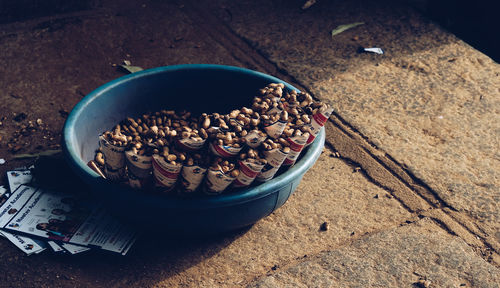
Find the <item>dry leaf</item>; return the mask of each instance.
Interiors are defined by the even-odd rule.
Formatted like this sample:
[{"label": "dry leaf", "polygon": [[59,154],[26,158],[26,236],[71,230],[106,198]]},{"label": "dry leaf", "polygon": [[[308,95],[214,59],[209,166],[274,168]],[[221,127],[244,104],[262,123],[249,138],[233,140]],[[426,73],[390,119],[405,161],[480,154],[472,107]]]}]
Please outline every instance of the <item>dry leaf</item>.
[{"label": "dry leaf", "polygon": [[336,28],[331,31],[331,35],[332,37],[343,32],[347,30],[364,24],[364,22],[355,22],[355,23],[340,25],[336,27]]}]

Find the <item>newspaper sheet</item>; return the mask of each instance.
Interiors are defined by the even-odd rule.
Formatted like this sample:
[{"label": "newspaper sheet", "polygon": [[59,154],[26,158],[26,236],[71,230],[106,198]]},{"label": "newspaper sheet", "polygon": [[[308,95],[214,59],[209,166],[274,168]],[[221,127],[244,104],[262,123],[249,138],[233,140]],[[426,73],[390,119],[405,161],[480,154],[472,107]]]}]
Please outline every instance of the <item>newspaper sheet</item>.
[{"label": "newspaper sheet", "polygon": [[9,171],[7,172],[7,176],[9,184],[10,191],[11,193],[16,190],[19,186],[23,184],[27,184],[31,182],[33,177],[31,171],[28,169],[17,169],[15,170]]},{"label": "newspaper sheet", "polygon": [[[28,255],[34,254],[38,254],[46,249],[46,245],[43,241],[32,239],[28,237],[7,232],[8,231],[0,231],[0,234],[11,242],[17,247],[21,250]],[[5,219],[4,221],[8,219],[16,211],[18,207],[10,207],[5,210],[0,210],[0,226],[3,222],[1,219]],[[5,203],[8,199],[9,194],[3,186],[0,190],[0,203]]]},{"label": "newspaper sheet", "polygon": [[113,252],[122,253],[126,252],[135,238],[135,233],[131,230],[110,217],[101,207],[88,204],[72,196],[65,195],[28,186],[22,184],[0,208],[0,227],[5,231],[33,236],[58,242],[88,247],[96,247]]},{"label": "newspaper sheet", "polygon": [[61,245],[63,249],[73,255],[91,250],[91,248],[81,246],[65,243],[61,244]]},{"label": "newspaper sheet", "polygon": [[47,241],[48,246],[54,251],[52,252],[66,252],[60,245],[53,241]]}]

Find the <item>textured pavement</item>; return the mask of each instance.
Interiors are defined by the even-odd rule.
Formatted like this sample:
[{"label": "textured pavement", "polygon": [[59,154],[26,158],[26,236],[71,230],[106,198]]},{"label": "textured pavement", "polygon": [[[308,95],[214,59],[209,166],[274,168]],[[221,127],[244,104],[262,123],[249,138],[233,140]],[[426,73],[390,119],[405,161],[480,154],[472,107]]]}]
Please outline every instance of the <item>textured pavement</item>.
[{"label": "textured pavement", "polygon": [[[12,148],[21,153],[57,148],[66,113],[86,94],[106,82],[123,75],[114,65],[126,60],[144,68],[185,63],[210,63],[240,66],[268,73],[289,82],[334,105],[336,111],[327,124],[327,143],[322,155],[284,206],[248,229],[207,239],[140,239],[126,258],[94,253],[73,257],[62,257],[47,253],[26,257],[5,240],[0,241],[1,268],[0,286],[18,287],[419,287],[498,287],[500,280],[500,211],[499,203],[500,66],[409,7],[397,3],[365,1],[320,1],[307,10],[301,10],[301,1],[257,1],[239,2],[218,0],[201,4],[195,1],[162,2],[158,1],[103,1],[93,9],[0,25],[0,117],[0,157],[8,161],[0,167],[0,173],[30,162],[12,159]],[[330,31],[339,25],[361,21],[365,24],[331,37]],[[383,48],[385,55],[356,53],[359,46]],[[30,133],[15,133],[36,119],[43,119],[43,124]],[[20,113],[26,113],[26,120],[13,120]],[[319,229],[323,222],[329,223],[326,232]]]}]

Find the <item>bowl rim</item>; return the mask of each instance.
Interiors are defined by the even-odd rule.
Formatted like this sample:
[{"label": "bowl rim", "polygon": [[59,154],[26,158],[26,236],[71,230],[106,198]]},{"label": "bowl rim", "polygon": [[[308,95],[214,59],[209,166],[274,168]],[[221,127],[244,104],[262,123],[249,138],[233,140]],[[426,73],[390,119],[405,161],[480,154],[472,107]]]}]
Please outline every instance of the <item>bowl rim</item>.
[{"label": "bowl rim", "polygon": [[[158,73],[172,72],[180,70],[190,70],[194,69],[203,70],[223,70],[252,75],[269,80],[269,82],[283,83],[288,89],[301,91],[290,84],[276,77],[260,72],[240,67],[214,64],[180,64],[182,65],[163,66],[144,70],[123,76],[108,82],[100,86],[88,94],[79,102],[74,107],[67,118],[63,128],[63,137],[62,146],[64,155],[71,168],[81,177],[91,183],[103,183],[104,180],[108,184],[112,184],[107,180],[103,179],[84,162],[76,152],[72,142],[75,142],[75,123],[79,116],[83,113],[84,109],[99,97],[102,97],[108,91],[119,85]],[[286,171],[274,178],[257,186],[251,186],[233,193],[223,193],[219,195],[209,196],[183,198],[183,197],[167,195],[158,195],[150,193],[145,193],[139,190],[121,186],[118,184],[113,184],[116,188],[129,190],[144,195],[148,195],[154,198],[168,199],[174,207],[195,208],[200,208],[200,205],[207,208],[211,208],[230,205],[247,202],[259,198],[264,197],[279,190],[303,175],[314,163],[321,154],[325,138],[324,128],[323,127],[312,144],[307,147],[306,153],[291,167]]]}]

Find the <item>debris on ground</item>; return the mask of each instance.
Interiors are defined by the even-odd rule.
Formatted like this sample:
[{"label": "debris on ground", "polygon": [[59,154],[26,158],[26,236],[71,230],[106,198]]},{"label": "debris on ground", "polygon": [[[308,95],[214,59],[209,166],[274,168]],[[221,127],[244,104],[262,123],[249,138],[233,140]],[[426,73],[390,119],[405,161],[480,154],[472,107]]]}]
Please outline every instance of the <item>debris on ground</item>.
[{"label": "debris on ground", "polygon": [[384,54],[384,52],[381,48],[375,47],[367,48],[361,47],[359,48],[358,49],[358,53],[373,53],[380,54],[380,55]]},{"label": "debris on ground", "polygon": [[59,149],[55,149],[53,150],[49,150],[43,151],[39,153],[35,153],[31,154],[28,153],[24,154],[19,154],[12,157],[15,159],[20,159],[33,158],[37,158],[41,156],[51,156],[63,152]]},{"label": "debris on ground", "polygon": [[327,231],[329,227],[328,222],[324,221],[326,222],[323,222],[320,226],[320,231]]},{"label": "debris on ground", "polygon": [[64,109],[61,109],[58,111],[61,117],[66,118],[68,117],[69,113],[68,111]]},{"label": "debris on ground", "polygon": [[142,67],[136,66],[132,66],[130,61],[129,60],[125,60],[124,59],[123,64],[119,65],[120,67],[129,73],[133,73],[144,70]]},{"label": "debris on ground", "polygon": [[17,122],[20,122],[26,119],[27,118],[27,114],[23,112],[22,112],[18,114],[16,114],[13,118],[13,120]]},{"label": "debris on ground", "polygon": [[315,4],[316,4],[317,1],[315,0],[309,0],[305,2],[301,8],[303,10],[305,10],[309,8]]},{"label": "debris on ground", "polygon": [[332,37],[345,31],[364,24],[364,22],[357,22],[353,23],[347,24],[337,26],[336,28],[331,31],[331,35]]}]

